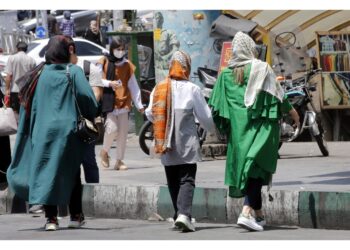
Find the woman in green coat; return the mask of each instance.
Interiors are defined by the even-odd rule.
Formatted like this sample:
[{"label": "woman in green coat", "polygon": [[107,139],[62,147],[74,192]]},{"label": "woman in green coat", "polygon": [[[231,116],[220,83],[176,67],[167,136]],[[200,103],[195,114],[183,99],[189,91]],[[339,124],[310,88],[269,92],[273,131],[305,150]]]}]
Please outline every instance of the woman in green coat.
[{"label": "woman in green coat", "polygon": [[228,67],[222,71],[214,87],[209,103],[212,108],[214,121],[221,132],[227,134],[228,140],[228,146],[225,176],[225,185],[229,185],[229,196],[236,198],[245,197],[243,209],[237,224],[250,230],[262,231],[265,223],[262,211],[261,190],[263,185],[267,185],[276,169],[278,153],[279,135],[279,120],[283,112],[290,112],[295,123],[299,127],[299,117],[297,113],[284,97],[284,93],[271,68],[267,63],[256,59],[255,42],[247,35],[239,31],[232,41],[233,55]]},{"label": "woman in green coat", "polygon": [[44,205],[47,222],[45,226],[46,230],[56,230],[58,225],[57,218],[57,206],[69,204],[71,219],[70,226],[74,227],[82,225],[84,221],[81,202],[82,188],[80,178],[80,167],[86,147],[85,143],[76,135],[77,111],[73,96],[72,87],[68,82],[67,73],[68,69],[74,87],[76,96],[82,115],[89,120],[93,120],[97,112],[97,103],[92,90],[82,70],[77,66],[69,64],[70,56],[75,52],[75,43],[61,34],[50,39],[45,56],[46,62],[38,66],[31,72],[27,73],[24,80],[25,84],[21,91],[21,106],[19,124],[12,162],[8,170],[7,175],[9,186],[18,196],[32,204],[40,204]]}]

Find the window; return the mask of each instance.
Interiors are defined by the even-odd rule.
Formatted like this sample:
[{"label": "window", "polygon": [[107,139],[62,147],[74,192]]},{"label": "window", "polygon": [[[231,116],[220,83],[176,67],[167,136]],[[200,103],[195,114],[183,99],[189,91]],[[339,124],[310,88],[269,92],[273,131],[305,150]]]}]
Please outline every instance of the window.
[{"label": "window", "polygon": [[89,43],[80,41],[77,41],[75,42],[76,46],[76,52],[78,56],[95,56],[102,55],[102,49]]},{"label": "window", "polygon": [[44,57],[47,49],[47,45],[43,47],[43,48],[39,53],[39,55],[41,58]]},{"label": "window", "polygon": [[30,43],[28,44],[27,53],[34,49],[35,48],[40,44],[38,43]]}]

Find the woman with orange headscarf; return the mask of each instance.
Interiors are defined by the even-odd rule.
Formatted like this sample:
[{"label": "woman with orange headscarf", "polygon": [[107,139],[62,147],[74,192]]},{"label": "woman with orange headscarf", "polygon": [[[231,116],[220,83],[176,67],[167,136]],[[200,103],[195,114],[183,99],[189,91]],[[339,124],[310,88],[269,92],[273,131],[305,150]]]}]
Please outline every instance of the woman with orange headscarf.
[{"label": "woman with orange headscarf", "polygon": [[197,162],[201,160],[200,146],[195,121],[197,119],[203,128],[209,131],[215,131],[215,126],[213,122],[210,110],[199,87],[189,81],[189,77],[191,69],[191,59],[184,51],[176,51],[171,59],[169,73],[168,77],[163,81],[157,84],[152,92],[149,105],[146,110],[146,114],[149,120],[153,122],[155,137],[155,152],[161,155],[161,161],[164,166],[169,190],[175,212],[174,218],[175,222],[174,227],[187,232],[196,231],[191,221],[191,215],[193,195],[195,186],[195,179],[197,167]]}]

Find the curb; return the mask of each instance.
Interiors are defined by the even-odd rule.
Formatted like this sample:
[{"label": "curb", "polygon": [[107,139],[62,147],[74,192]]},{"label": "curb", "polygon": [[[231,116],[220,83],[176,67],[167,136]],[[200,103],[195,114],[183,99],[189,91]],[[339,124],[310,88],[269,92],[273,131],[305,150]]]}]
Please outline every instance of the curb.
[{"label": "curb", "polygon": [[[306,228],[333,229],[350,229],[350,193],[332,192],[293,191],[277,190],[271,191],[270,193],[274,199],[273,202],[269,202],[267,193],[264,189],[262,193],[263,202],[263,206],[266,216],[267,224],[276,225],[288,225]],[[167,186],[127,186],[92,184],[85,184],[83,187],[83,209],[86,216],[110,218],[131,219],[139,219],[146,220],[156,213],[163,218],[173,217],[174,213]],[[194,194],[192,213],[197,222],[226,223],[236,223],[242,207],[243,199],[235,199],[228,197],[227,189],[221,188],[208,188],[196,187]],[[7,213],[26,213],[28,209],[26,203],[16,198],[10,190],[0,191],[0,214]]]}]

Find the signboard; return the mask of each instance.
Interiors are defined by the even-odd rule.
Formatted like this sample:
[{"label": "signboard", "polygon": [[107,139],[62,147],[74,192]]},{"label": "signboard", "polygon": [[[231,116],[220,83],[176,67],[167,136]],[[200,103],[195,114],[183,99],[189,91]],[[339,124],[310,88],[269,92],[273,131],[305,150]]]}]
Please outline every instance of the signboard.
[{"label": "signboard", "polygon": [[40,26],[38,26],[35,31],[36,37],[41,38],[46,38],[46,31],[44,27]]},{"label": "signboard", "polygon": [[219,72],[220,74],[221,70],[228,66],[228,63],[232,56],[232,43],[230,42],[224,42],[222,46],[221,56],[220,59],[220,63]]}]

